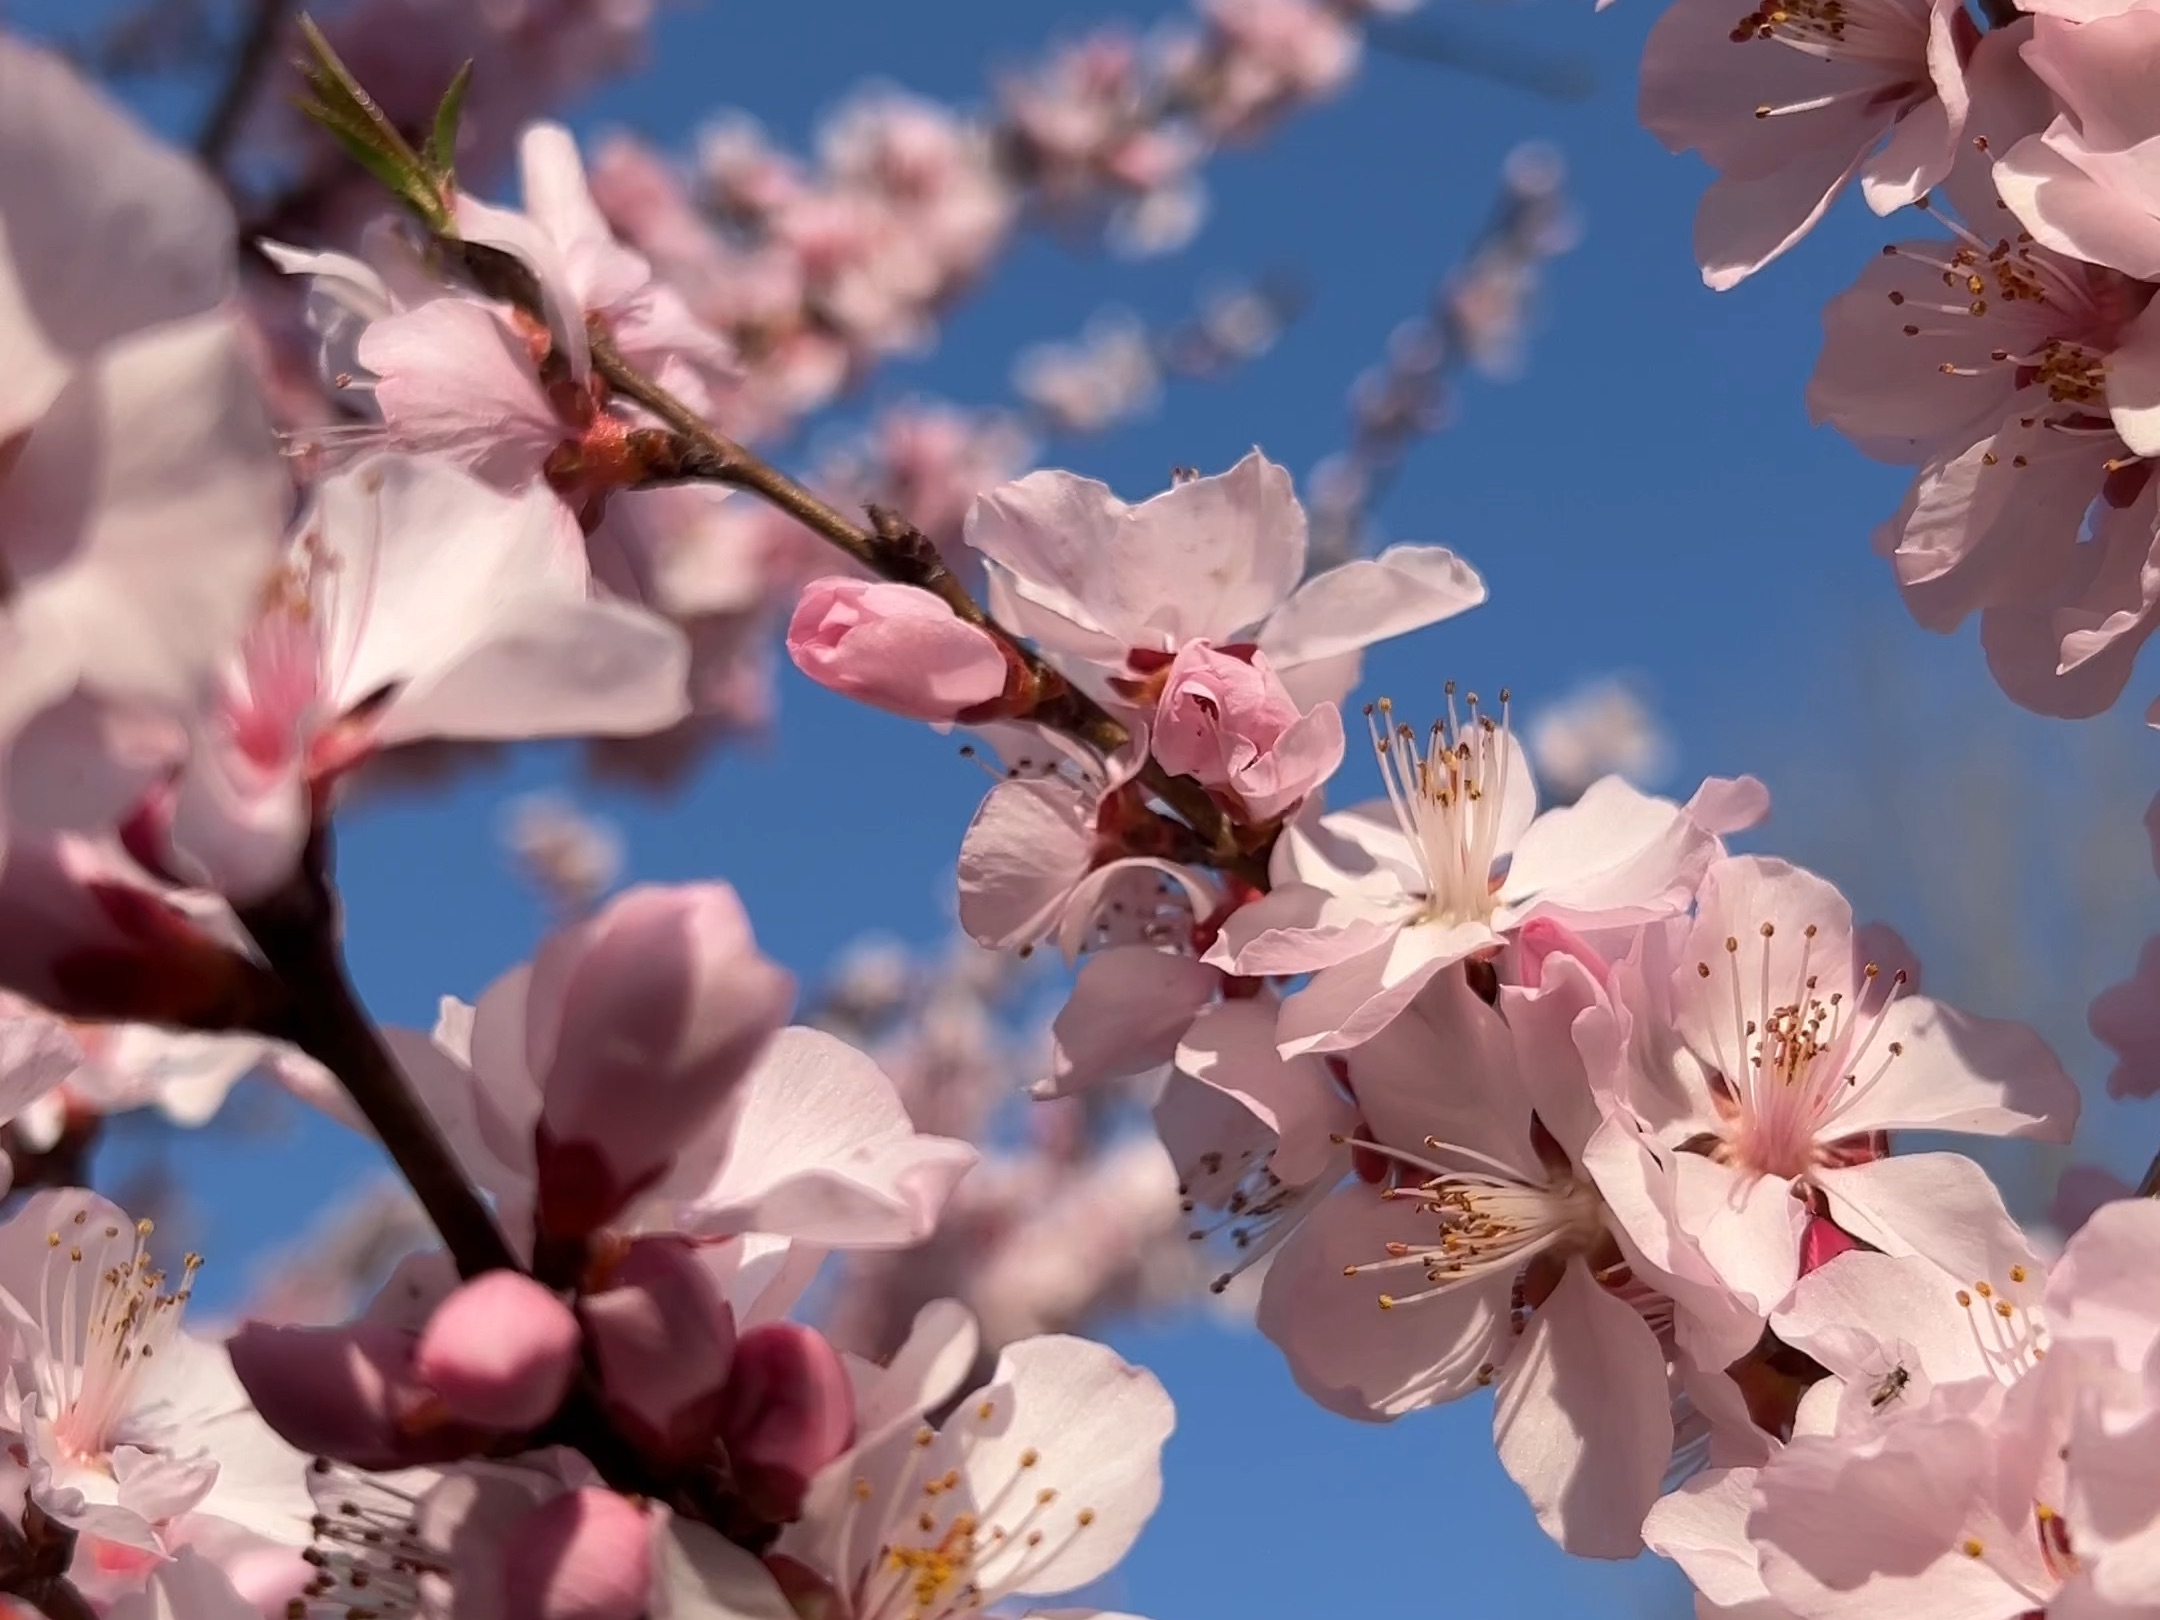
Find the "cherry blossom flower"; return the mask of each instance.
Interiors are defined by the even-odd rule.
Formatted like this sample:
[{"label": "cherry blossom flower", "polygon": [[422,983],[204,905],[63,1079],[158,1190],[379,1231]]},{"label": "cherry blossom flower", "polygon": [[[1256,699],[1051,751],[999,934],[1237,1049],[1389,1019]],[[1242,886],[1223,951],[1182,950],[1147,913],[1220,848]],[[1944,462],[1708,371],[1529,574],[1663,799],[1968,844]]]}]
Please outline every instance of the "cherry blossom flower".
[{"label": "cherry blossom flower", "polygon": [[973,940],[996,949],[1025,949],[1049,937],[1072,960],[1088,945],[1143,944],[1190,948],[1193,926],[1215,908],[1214,888],[1201,873],[1155,854],[1133,852],[1132,843],[1145,845],[1149,822],[1137,788],[1129,784],[1138,762],[1128,755],[1106,762],[1067,740],[1031,725],[986,729],[985,736],[1009,758],[1006,774],[986,797],[964,836],[958,864],[959,918]]},{"label": "cherry blossom flower", "polygon": [[1666,1347],[1674,1309],[1579,1165],[1598,1116],[1569,1035],[1572,1020],[1596,995],[1587,975],[1575,969],[1568,986],[1534,998],[1507,986],[1491,1008],[1457,974],[1438,980],[1414,1008],[1350,1056],[1350,1084],[1366,1126],[1354,1147],[1375,1169],[1346,1181],[1311,1212],[1278,1252],[1263,1284],[1258,1324],[1284,1351],[1302,1389],[1333,1411],[1369,1420],[1386,1419],[1497,1384],[1494,1430],[1502,1461],[1530,1497],[1546,1530],[1576,1554],[1627,1558],[1640,1548],[1640,1527],[1674,1455]]},{"label": "cherry blossom flower", "polygon": [[[2061,110],[2050,126],[2007,150],[1996,176],[2003,199],[2038,240],[2057,251],[2148,282],[2160,279],[2160,170],[2152,157],[2152,138],[2160,133],[2160,121],[2144,92],[2160,56],[2160,18],[2146,5],[2113,8],[2115,15],[2096,15],[2085,6],[2041,4],[2033,9],[2058,14],[2038,18],[2024,58],[2053,93]],[[2148,367],[2138,378],[2148,391],[2157,379]]]},{"label": "cherry blossom flower", "polygon": [[1783,1300],[1799,1276],[1803,1230],[1812,1208],[1873,1247],[1895,1255],[1921,1254],[1957,1278],[1996,1274],[2025,1247],[1992,1185],[1973,1162],[1948,1152],[1885,1156],[1880,1133],[1905,1128],[2068,1139],[2077,1119],[2077,1089],[2036,1034],[2020,1025],[1979,1019],[1908,991],[1908,969],[1886,972],[1863,954],[1848,904],[1827,882],[1780,861],[1741,856],[1716,862],[1703,879],[1696,914],[1685,933],[1645,930],[1637,954],[1614,977],[1615,1021],[1580,1031],[1595,1070],[1611,1075],[1615,1111],[1588,1150],[1589,1166],[1636,1242],[1655,1256],[1675,1233],[1689,1239],[1735,1296],[1763,1318]]},{"label": "cherry blossom flower", "polygon": [[[2035,1612],[2106,1615],[2142,1612],[2160,1598],[2149,1555],[2160,1517],[2160,1473],[2151,1444],[2156,1406],[2149,1355],[2160,1329],[2138,1283],[2160,1249],[2160,1209],[2133,1198],[2103,1208],[2071,1241],[2039,1300],[2031,1275],[2000,1289],[1978,1281],[1956,1295],[1970,1317],[1962,1350],[1955,1335],[1937,1332],[1945,1357],[1981,1360],[1984,1370],[1921,1392],[1907,1384],[1894,1399],[1845,1404],[1835,1432],[1798,1437],[1764,1466],[1755,1481],[1746,1532],[1758,1543],[1762,1584],[1771,1599],[1803,1620],[1884,1611],[2007,1617]],[[1946,1314],[1939,1300],[1913,1313],[1915,1332]]]},{"label": "cherry blossom flower", "polygon": [[1383,703],[1371,718],[1387,799],[1287,828],[1274,853],[1276,888],[1230,915],[1205,959],[1241,976],[1314,975],[1284,1002],[1281,1037],[1284,1053],[1346,1050],[1383,1029],[1436,974],[1467,957],[1500,946],[1525,923],[1544,916],[1589,929],[1648,920],[1683,909],[1715,848],[1715,837],[1678,804],[1642,795],[1616,777],[1598,781],[1573,805],[1538,816],[1528,763],[1507,724],[1504,693],[1502,714],[1494,719],[1471,699],[1468,722],[1455,712],[1423,741]]},{"label": "cherry blossom flower", "polygon": [[92,1193],[69,1191],[37,1193],[0,1228],[0,1306],[8,1313],[16,1406],[9,1415],[28,1457],[30,1495],[55,1519],[106,1540],[155,1550],[175,1520],[202,1515],[223,1521],[269,1543],[295,1547],[306,1543],[309,1506],[304,1483],[304,1459],[275,1436],[252,1409],[223,1350],[187,1335],[181,1325],[199,1257],[189,1257],[174,1280],[148,1256],[149,1227]]},{"label": "cherry blossom flower", "polygon": [[1788,249],[1820,219],[1838,193],[1857,175],[1869,206],[1883,214],[1912,202],[1950,174],[1970,104],[1963,72],[1978,32],[1953,0],[1807,0],[1763,6],[1741,15],[1722,0],[1675,0],[1654,26],[1643,60],[1640,112],[1643,122],[1670,150],[1698,150],[1718,173],[1698,213],[1694,246],[1708,286],[1727,290]]},{"label": "cherry blossom flower", "polygon": [[1170,1400],[1154,1376],[1087,1341],[1054,1335],[1007,1345],[987,1385],[965,1397],[941,1428],[891,1426],[839,1461],[817,1482],[803,1520],[783,1533],[775,1553],[806,1571],[831,1597],[836,1617],[865,1620],[901,1605],[920,1620],[944,1620],[1021,1595],[1066,1592],[1107,1575],[1134,1542],[1161,1495],[1160,1451],[1175,1422]]},{"label": "cherry blossom flower", "polygon": [[1810,389],[1810,409],[1880,459],[1921,463],[1921,472],[1901,511],[1878,534],[1916,618],[1943,631],[1979,610],[1991,667],[2013,699],[2043,712],[2088,715],[2114,700],[2160,612],[2141,576],[2160,518],[2147,454],[2160,449],[2160,318],[2149,286],[2030,241],[1987,238],[1955,225],[1956,239],[1891,247],[1826,314],[1828,341]]},{"label": "cherry blossom flower", "polygon": [[169,812],[176,867],[245,901],[288,874],[319,808],[339,777],[380,749],[431,737],[482,739],[655,730],[684,715],[687,650],[673,626],[627,604],[595,599],[581,549],[559,506],[543,489],[508,498],[438,461],[385,455],[328,479],[291,549],[285,574],[245,643]]},{"label": "cherry blossom flower", "polygon": [[[234,224],[209,176],[147,136],[43,50],[0,39],[0,207],[11,224],[0,262],[6,389],[0,396],[0,545],[7,577],[0,687],[0,746],[10,745],[33,717],[79,691],[95,700],[184,714],[203,680],[234,645],[274,557],[291,490],[254,386],[232,304]],[[88,770],[80,757],[65,771],[32,770],[49,819],[90,826],[118,814],[158,760]],[[69,733],[74,750],[103,756],[113,745],[102,724]]]},{"label": "cherry blossom flower", "polygon": [[1039,472],[980,496],[966,523],[967,542],[991,562],[991,604],[1000,622],[1035,641],[1053,658],[1091,667],[1130,701],[1137,684],[1152,703],[1152,685],[1186,644],[1203,640],[1220,649],[1256,643],[1300,706],[1340,698],[1355,680],[1357,653],[1367,645],[1438,622],[1483,601],[1485,588],[1475,572],[1443,547],[1398,546],[1305,580],[1308,526],[1287,473],[1254,451],[1224,475],[1188,479],[1138,506],[1128,506],[1100,483],[1057,471]]},{"label": "cherry blossom flower", "polygon": [[723,884],[678,889],[630,889],[589,921],[552,936],[532,965],[504,975],[469,1009],[451,1002],[433,1040],[399,1029],[390,1035],[401,1062],[457,1146],[470,1175],[493,1195],[518,1243],[530,1242],[536,1212],[552,1230],[581,1234],[605,1225],[718,1238],[760,1233],[828,1247],[914,1243],[928,1234],[946,1194],[976,1157],[964,1144],[914,1132],[886,1077],[870,1059],[829,1035],[799,1027],[778,1032],[792,989],[785,975],[757,955],[738,901]]}]

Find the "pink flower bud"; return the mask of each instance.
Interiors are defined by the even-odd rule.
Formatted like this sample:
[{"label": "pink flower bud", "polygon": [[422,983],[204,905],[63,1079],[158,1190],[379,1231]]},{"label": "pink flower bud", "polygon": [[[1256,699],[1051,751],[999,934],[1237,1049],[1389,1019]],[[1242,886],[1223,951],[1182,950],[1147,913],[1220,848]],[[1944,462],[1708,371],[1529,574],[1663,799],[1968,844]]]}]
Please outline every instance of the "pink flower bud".
[{"label": "pink flower bud", "polygon": [[1196,640],[1183,646],[1166,674],[1154,718],[1151,749],[1168,772],[1192,776],[1211,790],[1235,798],[1250,821],[1266,822],[1283,814],[1331,775],[1343,758],[1345,743],[1339,711],[1326,702],[1303,714],[1259,650],[1233,652]]},{"label": "pink flower bud", "polygon": [[495,1270],[462,1285],[440,1304],[420,1337],[413,1370],[457,1418],[491,1429],[513,1432],[536,1428],[559,1407],[577,1367],[580,1328],[568,1306],[541,1284],[516,1272]]},{"label": "pink flower bud", "polygon": [[723,1395],[734,1358],[736,1338],[733,1312],[687,1243],[665,1238],[636,1239],[608,1275],[607,1286],[581,1299],[578,1310],[596,1354],[608,1412],[646,1455],[665,1465],[688,1464],[711,1449],[719,1426]]},{"label": "pink flower bud", "polygon": [[719,1113],[789,1010],[794,987],[790,975],[760,954],[739,899],[723,884],[628,890],[595,917],[551,937],[534,962],[527,998],[527,1059],[543,1093],[536,1147],[539,1227],[550,1237],[577,1238],[596,1230],[665,1170],[679,1150]]},{"label": "pink flower bud", "polygon": [[791,1321],[754,1327],[740,1338],[726,1394],[722,1433],[737,1480],[750,1504],[776,1523],[798,1518],[809,1482],[827,1464],[842,1454],[853,1441],[855,1418],[852,1389],[839,1355],[818,1331]]},{"label": "pink flower bud", "polygon": [[538,1620],[636,1620],[646,1612],[651,1598],[651,1529],[645,1513],[621,1496],[604,1488],[588,1487],[559,1496],[526,1514],[505,1537],[503,1547],[503,1614]]},{"label": "pink flower bud", "polygon": [[365,1319],[336,1328],[287,1328],[249,1322],[227,1343],[233,1369],[264,1422],[302,1452],[338,1459],[364,1469],[390,1469],[451,1460],[469,1453],[486,1435],[457,1421],[444,1404],[420,1381],[413,1369],[414,1335],[406,1328],[378,1320]]},{"label": "pink flower bud", "polygon": [[996,638],[959,618],[945,602],[929,592],[912,586],[834,576],[813,581],[804,588],[787,631],[787,649],[796,666],[817,683],[864,703],[910,718],[934,722],[952,721],[1004,694],[1011,665]]}]

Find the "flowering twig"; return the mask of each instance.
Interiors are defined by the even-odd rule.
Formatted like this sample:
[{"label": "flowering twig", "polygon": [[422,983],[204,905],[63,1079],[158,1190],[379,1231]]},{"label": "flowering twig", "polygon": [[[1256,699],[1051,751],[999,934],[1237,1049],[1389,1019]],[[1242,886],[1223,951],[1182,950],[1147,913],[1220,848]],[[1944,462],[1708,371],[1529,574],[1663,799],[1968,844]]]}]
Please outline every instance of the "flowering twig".
[{"label": "flowering twig", "polygon": [[[866,524],[855,521],[762,457],[712,426],[678,397],[627,361],[597,323],[588,333],[592,369],[611,389],[653,413],[666,427],[632,433],[632,444],[646,483],[713,482],[751,492],[786,513],[877,576],[928,591],[950,606],[956,615],[997,638],[1027,673],[1037,697],[1024,716],[1111,756],[1131,740],[1126,728],[1091,698],[1071,688],[1061,675],[985,611],[918,528],[896,513],[872,507]],[[1258,841],[1238,828],[1196,780],[1169,775],[1151,758],[1138,776],[1147,789],[1178,812],[1203,846],[1200,858],[1264,887],[1268,837]],[[527,267],[495,248],[462,242],[423,217],[481,290],[514,303],[537,319],[546,320],[545,304]]]},{"label": "flowering twig", "polygon": [[297,875],[280,891],[241,912],[240,918],[287,992],[276,1027],[263,1031],[291,1042],[337,1077],[425,1209],[462,1275],[470,1277],[495,1269],[522,1269],[512,1249],[360,1005],[341,956],[335,898],[328,881],[327,836],[319,833]]}]

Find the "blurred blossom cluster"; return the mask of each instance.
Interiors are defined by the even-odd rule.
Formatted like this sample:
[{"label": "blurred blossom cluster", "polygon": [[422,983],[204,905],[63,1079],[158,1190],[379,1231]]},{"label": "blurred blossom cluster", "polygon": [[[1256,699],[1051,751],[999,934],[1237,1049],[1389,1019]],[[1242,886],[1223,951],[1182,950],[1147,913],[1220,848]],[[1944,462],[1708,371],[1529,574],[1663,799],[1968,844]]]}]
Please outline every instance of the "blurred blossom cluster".
[{"label": "blurred blossom cluster", "polygon": [[1574,248],[1581,224],[1565,192],[1565,166],[1559,152],[1540,143],[1517,147],[1502,167],[1502,190],[1491,218],[1461,262],[1435,286],[1428,310],[1392,331],[1382,361],[1358,376],[1350,394],[1351,434],[1349,446],[1314,467],[1308,481],[1317,531],[1316,551],[1325,558],[1347,556],[1361,545],[1368,516],[1416,444],[1444,428],[1452,407],[1451,382],[1466,365],[1490,376],[1510,376],[1518,368],[1546,263]]}]

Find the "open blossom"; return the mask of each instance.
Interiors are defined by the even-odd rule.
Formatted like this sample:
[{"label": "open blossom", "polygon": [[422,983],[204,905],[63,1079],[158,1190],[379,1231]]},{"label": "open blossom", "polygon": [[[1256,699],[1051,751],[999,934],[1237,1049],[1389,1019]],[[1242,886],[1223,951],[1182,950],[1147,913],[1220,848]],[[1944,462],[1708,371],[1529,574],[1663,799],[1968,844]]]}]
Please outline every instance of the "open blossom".
[{"label": "open blossom", "polygon": [[305,1459],[275,1436],[251,1408],[223,1349],[188,1335],[181,1326],[199,1257],[189,1256],[176,1276],[169,1276],[149,1258],[149,1227],[94,1194],[70,1190],[35,1194],[0,1229],[0,1307],[6,1311],[13,1390],[7,1419],[28,1464],[30,1496],[51,1516],[98,1538],[152,1550],[194,1520],[217,1519],[262,1543],[297,1548],[307,1540]]},{"label": "open blossom", "polygon": [[985,728],[1008,759],[1004,777],[989,793],[965,833],[958,863],[959,913],[962,926],[977,943],[996,949],[1025,949],[1049,937],[1071,959],[1088,946],[1143,944],[1190,947],[1193,926],[1215,907],[1213,887],[1204,874],[1129,844],[1145,825],[1144,807],[1131,780],[1138,763],[1127,755],[1106,763],[1070,740],[1030,725]]},{"label": "open blossom", "polygon": [[990,561],[991,602],[1000,622],[1031,639],[1072,674],[1088,668],[1113,699],[1153,704],[1156,681],[1187,643],[1203,640],[1218,648],[1256,644],[1300,705],[1340,698],[1356,678],[1356,654],[1369,645],[1438,622],[1483,601],[1486,589],[1476,573],[1443,547],[1400,546],[1306,579],[1307,522],[1286,471],[1254,452],[1224,474],[1186,480],[1134,507],[1097,482],[1058,471],[1039,472],[981,495],[966,522],[966,542]]},{"label": "open blossom", "polygon": [[2022,1240],[1980,1167],[1954,1153],[1885,1155],[1880,1133],[1910,1128],[2067,1140],[2077,1120],[2078,1092],[2039,1036],[2020,1025],[1976,1018],[1911,992],[1907,968],[1886,969],[1866,956],[1846,902],[1827,882],[1779,861],[1739,856],[1717,862],[1704,877],[1692,926],[1645,930],[1632,961],[1616,971],[1617,1022],[1578,1031],[1611,1081],[1617,1109],[1588,1155],[1639,1245],[1655,1255],[1676,1235],[1694,1244],[1735,1296],[1766,1317],[1801,1275],[1803,1235],[1813,1211],[1878,1250],[1929,1259],[1956,1278],[1989,1275]]},{"label": "open blossom", "polygon": [[1539,996],[1503,987],[1498,1008],[1488,1007],[1459,973],[1435,982],[1418,1005],[1349,1057],[1350,1084],[1366,1125],[1354,1150],[1376,1168],[1341,1183],[1282,1245],[1263,1285],[1258,1323],[1284,1351],[1302,1388],[1332,1411],[1378,1420],[1498,1385],[1493,1429],[1503,1463],[1528,1493],[1544,1527],[1571,1551],[1590,1556],[1631,1557],[1675,1449],[1665,1343],[1675,1311],[1580,1164],[1599,1117],[1569,1033],[1572,1020],[1596,995],[1579,965]]},{"label": "open blossom", "polygon": [[[159,145],[81,83],[55,56],[0,37],[0,213],[8,222],[0,259],[0,352],[6,356],[0,408],[0,564],[8,584],[0,611],[0,747],[13,746],[31,719],[79,691],[91,700],[184,713],[201,682],[233,646],[271,564],[291,489],[257,395],[232,306],[234,221],[214,182],[187,160]],[[87,761],[114,748],[102,722],[68,728],[69,759],[42,767],[17,759],[10,796],[33,777],[45,818],[80,826],[113,816],[162,759]]]},{"label": "open blossom", "polygon": [[1878,535],[1915,617],[1931,628],[1948,630],[1977,610],[1992,671],[2015,700],[2045,713],[2096,713],[2120,694],[2136,652],[2160,622],[2160,596],[2144,578],[2160,520],[2151,456],[2160,450],[2160,313],[2149,284],[2016,235],[1991,237],[1952,223],[1955,239],[1896,244],[1826,314],[1827,342],[1810,390],[1810,409],[1879,459],[1920,463],[1920,474],[1899,512]]},{"label": "open blossom", "polygon": [[1644,124],[1671,150],[1698,150],[1718,173],[1698,213],[1694,248],[1709,286],[1729,289],[1790,247],[1819,220],[1839,192],[1858,175],[1868,205],[1883,214],[1910,203],[1947,177],[1956,158],[1969,104],[1963,68],[1979,35],[1956,0],[1780,0],[1746,11],[1727,0],[1675,0],[1653,28],[1643,59],[1640,111]]},{"label": "open blossom", "polygon": [[[2151,1355],[2160,1324],[2141,1285],[2160,1249],[2160,1211],[2147,1199],[2108,1204],[2073,1238],[2043,1290],[2032,1268],[1958,1288],[1944,1278],[1930,1296],[1846,1283],[1841,1304],[1881,1318],[1893,1306],[1905,1380],[1870,1380],[1865,1400],[1841,1399],[1834,1423],[1796,1437],[1741,1485],[1742,1524],[1727,1510],[1693,1516],[1691,1572],[1703,1586],[1721,1581],[1720,1602],[1760,1596],[1802,1620],[1893,1612],[2007,1620],[2027,1614],[2122,1616],[2149,1613],[2160,1597],[2150,1552],[2160,1535],[2160,1471],[2152,1441],[2160,1408]],[[1800,1335],[1811,1346],[1846,1328],[1832,1321]],[[1831,1268],[1884,1267],[1879,1257],[1853,1256]]]},{"label": "open blossom", "polygon": [[2061,252],[2145,281],[2160,281],[2160,162],[2152,153],[2160,119],[2148,91],[2160,54],[2160,14],[2140,3],[2115,8],[2116,15],[2091,15],[2076,4],[2039,4],[2033,9],[2054,14],[2038,18],[2024,58],[2055,95],[2060,112],[2049,127],[2009,148],[1996,176],[2004,200],[2039,241]]},{"label": "open blossom", "polygon": [[[819,1479],[804,1519],[784,1532],[775,1554],[804,1572],[837,1620],[869,1620],[902,1610],[916,1620],[951,1620],[1018,1595],[1068,1592],[1109,1574],[1135,1540],[1161,1496],[1160,1452],[1175,1422],[1171,1402],[1156,1378],[1099,1345],[1061,1335],[1022,1340],[1005,1347],[987,1385],[964,1396],[940,1428],[919,1427],[905,1418],[955,1394],[951,1382],[914,1396]],[[1098,1610],[1063,1611],[1094,1620]]]},{"label": "open blossom", "polygon": [[1436,974],[1469,956],[1501,945],[1526,922],[1545,916],[1587,929],[1669,916],[1687,905],[1694,881],[1715,851],[1715,837],[1682,806],[1641,794],[1615,777],[1595,783],[1576,804],[1538,815],[1529,766],[1505,719],[1482,713],[1473,696],[1467,724],[1454,714],[1423,739],[1383,703],[1371,722],[1388,799],[1287,827],[1274,855],[1276,888],[1230,915],[1206,959],[1242,976],[1314,975],[1284,1003],[1281,1036],[1284,1052],[1348,1050],[1384,1028]]},{"label": "open blossom", "polygon": [[289,873],[317,812],[340,777],[380,749],[428,738],[487,739],[657,730],[683,716],[686,653],[680,632],[650,613],[595,597],[578,539],[561,508],[542,489],[506,496],[438,461],[382,455],[327,479],[288,551],[285,570],[241,647],[169,810],[173,863],[182,874],[247,900]]}]

